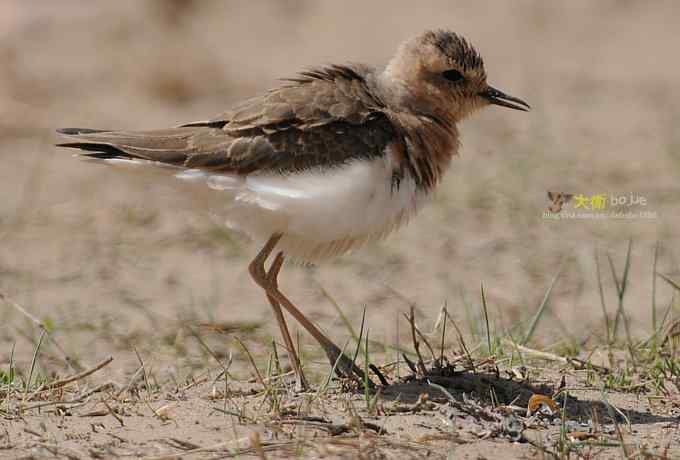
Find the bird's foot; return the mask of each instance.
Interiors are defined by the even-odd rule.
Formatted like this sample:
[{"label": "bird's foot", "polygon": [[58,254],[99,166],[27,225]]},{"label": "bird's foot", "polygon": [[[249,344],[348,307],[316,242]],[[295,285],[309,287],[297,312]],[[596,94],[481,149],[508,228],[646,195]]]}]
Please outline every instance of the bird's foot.
[{"label": "bird's foot", "polygon": [[361,385],[366,386],[370,389],[375,389],[375,384],[363,371],[336,346],[332,343],[324,346],[324,349],[332,367],[338,376],[352,379],[356,381]]}]

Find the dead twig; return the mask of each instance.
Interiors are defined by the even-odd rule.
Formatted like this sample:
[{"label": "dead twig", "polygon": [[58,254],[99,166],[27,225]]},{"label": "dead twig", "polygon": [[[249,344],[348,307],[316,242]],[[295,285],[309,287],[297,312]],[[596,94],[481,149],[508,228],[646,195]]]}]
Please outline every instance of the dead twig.
[{"label": "dead twig", "polygon": [[[251,441],[251,437],[247,436],[224,442],[212,445],[184,451],[176,454],[142,457],[143,460],[166,460],[181,459],[194,454],[227,450],[234,450],[241,454],[245,454],[256,451],[252,448]],[[300,440],[290,440],[292,441],[274,442],[261,441],[261,448],[265,451],[299,444]]]},{"label": "dead twig", "polygon": [[200,378],[191,382],[178,390],[179,392],[183,392],[187,391],[192,388],[203,383],[207,382],[208,378],[207,376]]},{"label": "dead twig", "polygon": [[271,424],[274,425],[297,425],[312,428],[321,429],[327,432],[332,436],[336,436],[348,433],[356,432],[356,428],[363,429],[367,429],[375,432],[379,434],[386,434],[384,428],[372,423],[361,420],[356,425],[352,424],[334,424],[328,421],[322,420],[311,420],[307,418],[301,419],[291,419],[279,420]]},{"label": "dead twig", "polygon": [[251,354],[243,342],[238,337],[234,337],[234,338],[244,350],[248,358],[251,365],[255,372],[255,376],[258,382],[263,388],[267,389],[268,387],[265,382],[259,370],[256,365],[254,360]]},{"label": "dead twig", "polygon": [[122,418],[116,413],[106,401],[103,400],[101,401],[107,409],[110,415],[112,415],[119,423],[121,427],[124,427],[124,423]]},{"label": "dead twig", "polygon": [[[470,351],[467,346],[462,334],[459,328],[455,322],[451,317],[445,309],[445,322],[447,318],[451,323],[456,331],[458,340],[461,347],[464,353],[464,357],[467,358],[468,364],[470,369],[476,373],[475,364]],[[452,360],[451,364],[455,363]]]},{"label": "dead twig", "polygon": [[22,411],[26,411],[40,408],[52,406],[67,405],[73,405],[68,408],[74,408],[84,404],[86,404],[86,399],[94,394],[108,389],[115,388],[115,384],[111,382],[107,382],[71,400],[67,401],[51,401],[38,403],[22,408]]},{"label": "dead twig", "polygon": [[571,366],[576,370],[582,370],[588,368],[605,375],[612,373],[607,367],[596,365],[580,359],[560,356],[553,353],[537,350],[506,340],[506,342],[514,347],[519,351],[532,355],[532,356],[550,361],[562,363],[562,364]]},{"label": "dead twig", "polygon": [[387,410],[388,413],[417,413],[424,410],[426,411],[435,409],[437,405],[429,401],[429,393],[421,393],[419,396],[417,401],[412,405],[395,405]]},{"label": "dead twig", "polygon": [[136,381],[141,374],[143,370],[143,366],[140,366],[135,372],[129,381],[127,386],[123,387],[116,393],[115,398],[115,399],[119,399],[121,395],[128,391]]},{"label": "dead twig", "polygon": [[31,394],[31,399],[41,392],[60,388],[74,382],[81,380],[102,369],[113,361],[113,357],[110,356],[92,367],[75,375],[59,380],[43,384]]},{"label": "dead twig", "polygon": [[201,446],[188,441],[181,440],[177,438],[171,437],[163,441],[172,447],[182,450],[187,450],[185,451],[199,449]]},{"label": "dead twig", "polygon": [[405,315],[411,327],[411,332],[414,350],[416,353],[418,359],[417,360],[416,367],[419,373],[423,376],[427,374],[427,372],[422,356],[420,352],[420,345],[417,339],[417,335],[415,323],[414,307],[411,306],[409,315]]}]

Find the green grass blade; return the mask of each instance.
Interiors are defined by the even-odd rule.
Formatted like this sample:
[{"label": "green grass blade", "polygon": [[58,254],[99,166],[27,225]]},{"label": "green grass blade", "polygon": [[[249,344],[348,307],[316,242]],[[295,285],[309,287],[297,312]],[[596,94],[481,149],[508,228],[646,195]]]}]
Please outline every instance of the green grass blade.
[{"label": "green grass blade", "polygon": [[655,333],[657,330],[657,321],[656,298],[656,277],[659,245],[659,242],[657,241],[654,247],[653,259],[652,270],[652,288],[651,309],[652,329]]},{"label": "green grass blade", "polygon": [[660,277],[676,290],[680,291],[680,284],[669,277],[668,276],[661,273],[656,274]]},{"label": "green grass blade", "polygon": [[595,251],[595,256],[596,274],[599,294],[602,311],[605,322],[607,345],[611,347],[611,336],[610,321],[607,312],[605,300],[602,280],[601,275],[601,270],[598,251]]},{"label": "green grass blade", "polygon": [[371,414],[371,400],[369,386],[369,360],[368,345],[369,329],[366,330],[366,335],[364,353],[364,391],[366,403],[367,411]]},{"label": "green grass blade", "polygon": [[628,282],[629,273],[631,260],[632,238],[628,240],[627,250],[623,274],[621,284],[621,294],[624,295]]},{"label": "green grass blade", "polygon": [[612,258],[608,253],[607,255],[611,271],[616,285],[618,301],[618,306],[615,318],[612,337],[615,340],[618,334],[618,328],[621,321],[623,321],[627,336],[628,343],[630,340],[630,333],[627,318],[625,315],[623,301],[628,283],[628,279],[631,262],[632,239],[629,239],[623,273],[620,281],[619,279],[618,279]]},{"label": "green grass blade", "polygon": [[489,322],[488,311],[485,292],[484,287],[482,282],[480,286],[481,295],[481,299],[484,316],[486,328],[486,332],[488,351],[489,355],[493,354],[491,340],[491,336]]},{"label": "green grass blade", "polygon": [[38,342],[34,350],[31,362],[28,378],[25,385],[24,396],[24,403],[26,399],[31,385],[33,378],[34,371],[37,361],[37,359],[42,343],[46,333],[45,329],[41,329],[41,334]]},{"label": "green grass blade", "polygon": [[340,306],[334,298],[321,286],[319,286],[320,291],[323,296],[329,301],[336,311],[340,317],[351,336],[354,341],[360,342],[359,336],[357,334],[348,318]]},{"label": "green grass blade", "polygon": [[349,341],[347,341],[342,348],[341,353],[335,361],[323,385],[320,386],[313,399],[313,400],[317,400],[325,394],[329,386],[333,376],[335,373],[340,361],[345,353],[347,348],[349,344]]},{"label": "green grass blade", "polygon": [[538,308],[531,322],[528,330],[523,339],[520,343],[522,345],[526,345],[532,337],[541,318],[546,310],[551,294],[556,282],[560,275],[562,270],[562,266],[560,263],[560,267],[555,275],[551,281],[550,285],[546,291],[541,303]]},{"label": "green grass blade", "polygon": [[[356,358],[357,358],[362,345],[362,339],[364,330],[365,322],[365,318],[366,308],[364,307],[362,316],[362,320],[358,339],[355,340],[358,342],[353,355],[352,362],[354,365],[356,362]],[[366,353],[367,347],[368,347],[367,342],[366,345],[366,349],[364,350],[364,354]]]}]

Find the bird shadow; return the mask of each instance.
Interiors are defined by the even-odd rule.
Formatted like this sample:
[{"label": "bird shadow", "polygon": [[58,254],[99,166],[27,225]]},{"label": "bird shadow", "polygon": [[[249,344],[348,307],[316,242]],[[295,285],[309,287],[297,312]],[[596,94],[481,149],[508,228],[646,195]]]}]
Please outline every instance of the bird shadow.
[{"label": "bird shadow", "polygon": [[[499,406],[509,405],[528,408],[530,399],[533,395],[543,395],[550,398],[557,392],[557,387],[545,384],[534,384],[526,380],[522,381],[506,378],[495,372],[482,372],[461,371],[446,375],[435,373],[418,378],[412,375],[400,381],[381,387],[383,400],[415,404],[425,393],[429,400],[438,403],[448,403],[451,397],[460,402],[465,402],[471,398],[478,404],[489,409]],[[595,419],[605,423],[651,424],[678,421],[678,417],[658,415],[634,409],[619,409],[609,402],[603,400],[580,398],[572,394],[563,392],[554,398],[568,420],[586,423],[590,423]]]}]

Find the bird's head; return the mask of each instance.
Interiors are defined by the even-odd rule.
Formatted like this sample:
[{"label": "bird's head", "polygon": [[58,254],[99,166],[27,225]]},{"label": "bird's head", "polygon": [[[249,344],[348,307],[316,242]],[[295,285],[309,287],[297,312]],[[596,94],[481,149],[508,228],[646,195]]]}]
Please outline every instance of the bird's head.
[{"label": "bird's head", "polygon": [[529,111],[529,105],[520,99],[510,96],[488,85],[482,57],[464,38],[451,31],[438,30],[427,32],[402,44],[397,53],[386,68],[384,74],[392,91],[393,97],[399,102],[418,112],[431,113],[455,123],[479,108],[493,104],[518,110]]}]

